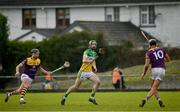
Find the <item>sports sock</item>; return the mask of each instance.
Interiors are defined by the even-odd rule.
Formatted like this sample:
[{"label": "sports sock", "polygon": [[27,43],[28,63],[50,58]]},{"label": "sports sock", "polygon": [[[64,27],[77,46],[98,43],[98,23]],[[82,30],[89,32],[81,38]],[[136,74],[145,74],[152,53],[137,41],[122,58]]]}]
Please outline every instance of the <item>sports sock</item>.
[{"label": "sports sock", "polygon": [[95,92],[92,92],[91,94],[91,98],[94,98],[95,94]]},{"label": "sports sock", "polygon": [[66,92],[64,96],[67,98],[69,94],[67,93]]},{"label": "sports sock", "polygon": [[149,101],[150,96],[146,96],[144,99],[147,101],[148,99]]},{"label": "sports sock", "polygon": [[159,96],[155,96],[158,101],[160,101],[161,100]]},{"label": "sports sock", "polygon": [[19,93],[19,91],[18,93],[15,89],[15,91],[13,91],[7,94],[10,96],[15,95],[17,95]]},{"label": "sports sock", "polygon": [[24,98],[25,94],[26,94],[27,88],[25,87],[21,90],[20,95],[21,96],[19,97]]}]

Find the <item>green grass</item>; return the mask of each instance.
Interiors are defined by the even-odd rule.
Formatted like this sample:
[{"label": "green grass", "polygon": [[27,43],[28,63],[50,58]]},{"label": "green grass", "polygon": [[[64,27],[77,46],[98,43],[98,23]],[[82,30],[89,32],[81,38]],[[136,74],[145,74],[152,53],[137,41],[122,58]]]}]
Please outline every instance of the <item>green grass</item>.
[{"label": "green grass", "polygon": [[[125,80],[126,84],[130,84],[132,85],[136,83],[142,83],[142,84],[147,82],[149,81],[150,73],[150,66],[148,72],[144,79],[145,80],[140,80],[140,76],[143,70],[143,65],[138,65],[136,66],[130,67],[122,69],[123,72],[125,76]],[[166,71],[166,76],[169,76],[173,74],[180,74],[180,60],[173,60],[173,61],[166,63],[167,68]],[[74,83],[75,79],[68,79],[68,83],[65,79],[64,81],[62,80],[58,80],[59,85],[64,88],[68,88],[70,86]],[[112,84],[111,83],[111,76],[109,79],[103,80],[102,80],[103,82],[101,83],[101,87],[106,88],[113,88]],[[86,81],[84,81],[81,86],[82,87],[88,88],[91,83],[92,82]],[[100,76],[103,75],[111,75],[111,72],[113,71],[108,71],[106,72],[101,72],[96,74]],[[36,88],[42,84],[43,83],[34,83],[33,82],[32,87]],[[69,73],[71,74],[67,74],[67,76],[70,75],[74,75],[76,78],[77,73]],[[127,77],[129,76],[137,76],[135,77]],[[180,79],[175,79],[178,80]]]},{"label": "green grass", "polygon": [[147,93],[148,92],[99,92],[96,97],[99,104],[100,105],[96,106],[92,104],[87,101],[88,98],[90,93],[73,93],[69,96],[65,106],[61,106],[60,103],[60,98],[62,94],[63,93],[27,93],[26,98],[27,104],[23,105],[20,105],[18,101],[19,101],[19,96],[14,96],[10,98],[9,102],[5,103],[3,101],[4,94],[1,93],[0,96],[1,101],[0,102],[0,111],[180,111],[180,92],[160,92],[160,94],[166,106],[165,108],[160,108],[155,98],[150,99],[147,103],[143,108],[138,107],[139,104],[141,100]]}]

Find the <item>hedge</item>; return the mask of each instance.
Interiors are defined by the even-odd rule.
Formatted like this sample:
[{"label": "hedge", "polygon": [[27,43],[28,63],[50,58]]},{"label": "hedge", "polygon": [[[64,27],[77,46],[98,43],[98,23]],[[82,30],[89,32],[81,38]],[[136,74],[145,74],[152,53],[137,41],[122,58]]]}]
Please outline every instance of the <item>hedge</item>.
[{"label": "hedge", "polygon": [[[72,33],[66,34],[62,36],[54,36],[40,42],[27,41],[23,42],[17,41],[9,41],[8,46],[7,55],[5,60],[8,60],[7,65],[9,66],[8,69],[8,73],[10,73],[6,75],[13,75],[15,71],[15,66],[28,56],[30,56],[30,49],[35,48],[36,48],[40,49],[41,53],[40,52],[40,57],[42,61],[42,66],[48,70],[52,70],[60,66],[64,63],[65,59],[71,63],[71,67],[67,69],[64,70],[64,72],[77,72],[81,66],[82,60],[83,51],[88,47],[88,44],[89,40],[93,39],[97,41],[98,43],[98,48],[103,47],[105,50],[105,54],[99,57],[97,61],[97,66],[99,71],[101,72],[110,70],[114,67],[116,66],[120,66],[122,68],[141,64],[145,64],[144,63],[145,50],[135,50],[133,45],[127,41],[128,42],[125,41],[123,45],[115,46],[108,46],[103,39],[103,35],[102,33],[82,32],[76,32]],[[180,49],[176,48],[172,48],[174,49],[167,49],[168,52],[172,54],[172,59],[180,59],[180,57],[179,53]]]}]

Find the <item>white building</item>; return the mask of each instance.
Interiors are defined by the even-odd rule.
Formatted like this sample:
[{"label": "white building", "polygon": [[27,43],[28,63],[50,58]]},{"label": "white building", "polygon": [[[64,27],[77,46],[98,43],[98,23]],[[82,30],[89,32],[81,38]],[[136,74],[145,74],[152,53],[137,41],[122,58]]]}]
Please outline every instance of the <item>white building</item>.
[{"label": "white building", "polygon": [[[145,31],[154,37],[155,37],[167,45],[174,46],[180,46],[180,22],[179,24],[180,18],[180,0],[110,0],[77,0],[14,0],[8,1],[4,0],[0,2],[0,11],[3,15],[7,16],[10,29],[10,33],[9,38],[12,39],[19,39],[24,40],[33,39],[37,41],[41,41],[42,39],[52,35],[56,32],[57,34],[69,25],[76,21],[103,21],[126,22],[130,22],[141,29]],[[44,31],[46,33],[48,29],[52,31],[46,34],[42,32]],[[41,30],[41,33],[36,30]]]}]

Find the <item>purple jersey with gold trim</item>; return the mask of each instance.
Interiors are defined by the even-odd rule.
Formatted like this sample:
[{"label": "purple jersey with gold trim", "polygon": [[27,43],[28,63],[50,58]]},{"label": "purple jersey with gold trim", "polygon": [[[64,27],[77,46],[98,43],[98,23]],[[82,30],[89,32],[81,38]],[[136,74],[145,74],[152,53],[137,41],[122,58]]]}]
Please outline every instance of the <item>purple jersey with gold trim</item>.
[{"label": "purple jersey with gold trim", "polygon": [[162,48],[156,48],[154,49],[149,49],[146,54],[146,58],[149,58],[150,59],[151,67],[154,68],[165,68],[165,57],[166,53],[164,49]]},{"label": "purple jersey with gold trim", "polygon": [[25,68],[24,67],[24,72],[22,73],[25,73],[27,75],[32,79],[36,78],[35,77],[35,73],[36,74],[40,66],[41,61],[40,60],[39,58],[35,59],[33,59],[30,57],[28,58],[27,58],[21,63],[23,64]]}]

